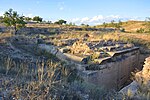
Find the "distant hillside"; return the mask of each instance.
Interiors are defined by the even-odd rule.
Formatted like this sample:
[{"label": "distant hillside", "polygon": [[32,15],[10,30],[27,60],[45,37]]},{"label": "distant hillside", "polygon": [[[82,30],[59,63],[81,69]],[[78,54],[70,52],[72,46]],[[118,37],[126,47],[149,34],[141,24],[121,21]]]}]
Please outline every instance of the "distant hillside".
[{"label": "distant hillside", "polygon": [[[42,23],[38,23],[34,22],[26,24],[26,27],[31,27],[46,28],[68,28],[81,29],[81,28],[86,30],[86,28],[90,29],[91,30],[95,29],[98,28],[96,29],[103,28],[112,28],[112,29],[116,28],[120,29],[119,28],[125,29],[126,32],[132,32],[130,33],[135,32],[142,33],[146,32],[144,33],[150,33],[150,21],[148,26],[148,22],[144,21],[138,21],[128,20],[130,21],[122,22],[118,22],[120,23],[115,22],[107,23],[103,23],[102,25],[92,26],[80,25],[82,26],[72,25],[67,25],[69,24],[64,25],[50,24]],[[0,23],[0,27],[4,27],[4,24]]]},{"label": "distant hillside", "polygon": [[145,30],[146,31],[148,31],[147,26],[145,21],[126,21],[128,22],[123,22],[121,26],[127,31],[130,32],[136,32],[136,31],[141,29],[141,28]]},{"label": "distant hillside", "polygon": [[140,31],[139,30],[139,34],[140,32],[141,31],[145,32],[149,31],[150,27],[148,27],[147,22],[143,21],[135,21],[131,20],[129,21],[117,23],[115,21],[112,25],[112,23],[104,23],[103,25],[99,25],[95,27],[112,27],[113,28],[117,26],[117,28],[119,23],[120,28],[124,28],[126,32],[137,32],[139,29]]}]

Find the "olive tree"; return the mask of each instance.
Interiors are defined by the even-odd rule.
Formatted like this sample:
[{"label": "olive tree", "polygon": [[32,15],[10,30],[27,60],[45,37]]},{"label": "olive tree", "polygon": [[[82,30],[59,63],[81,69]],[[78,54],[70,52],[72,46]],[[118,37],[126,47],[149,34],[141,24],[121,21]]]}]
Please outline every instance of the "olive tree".
[{"label": "olive tree", "polygon": [[14,33],[16,34],[18,30],[19,29],[23,27],[25,27],[26,22],[24,20],[24,16],[21,16],[15,11],[12,10],[14,9],[10,9],[4,13],[4,18],[3,16],[2,22],[7,26],[13,27],[15,32]]}]

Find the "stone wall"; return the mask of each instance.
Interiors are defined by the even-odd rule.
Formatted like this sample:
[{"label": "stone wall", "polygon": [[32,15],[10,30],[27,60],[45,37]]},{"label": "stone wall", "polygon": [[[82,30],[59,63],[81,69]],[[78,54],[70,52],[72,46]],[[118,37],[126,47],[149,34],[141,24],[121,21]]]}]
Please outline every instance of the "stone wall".
[{"label": "stone wall", "polygon": [[[125,50],[122,52],[116,52],[111,58],[107,59],[106,59],[99,64],[84,64],[78,63],[84,59],[73,55],[72,55],[65,53],[60,52],[59,49],[54,46],[51,45],[51,46],[43,44],[41,44],[38,46],[42,49],[44,49],[51,53],[56,55],[59,59],[66,61],[70,63],[75,63],[80,72],[82,77],[88,82],[91,83],[98,85],[103,86],[109,89],[120,89],[127,81],[130,77],[132,71],[133,72],[135,68],[139,69],[139,49],[137,48],[133,48]],[[89,66],[95,67],[91,69],[90,69]],[[78,60],[80,61],[76,62],[74,62]]]},{"label": "stone wall", "polygon": [[131,73],[132,72],[133,72],[135,68],[139,69],[139,62],[138,64],[139,58],[139,51],[137,50],[130,52],[126,54],[126,57],[121,59],[114,62],[109,62],[102,65],[98,65],[103,69],[99,70],[92,70],[84,71],[84,72],[86,75],[84,77],[86,81],[97,85],[103,86],[108,89],[120,89],[123,85],[124,87],[124,85],[130,77]]}]

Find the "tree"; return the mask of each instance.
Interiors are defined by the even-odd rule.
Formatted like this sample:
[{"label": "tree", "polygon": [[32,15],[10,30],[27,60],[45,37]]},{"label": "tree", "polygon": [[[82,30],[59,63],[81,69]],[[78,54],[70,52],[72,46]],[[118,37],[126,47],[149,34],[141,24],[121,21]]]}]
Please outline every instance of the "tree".
[{"label": "tree", "polygon": [[48,24],[52,24],[52,21],[47,21]]},{"label": "tree", "polygon": [[73,23],[71,22],[70,21],[69,26],[73,26]]},{"label": "tree", "polygon": [[3,18],[3,16],[0,16],[0,24],[2,22]]},{"label": "tree", "polygon": [[107,27],[107,23],[104,22],[103,25],[105,29]]},{"label": "tree", "polygon": [[60,24],[58,25],[66,24],[68,22],[66,21],[61,19],[61,20],[55,22],[54,24]]},{"label": "tree", "polygon": [[76,26],[75,22],[74,24],[73,22],[73,26]]},{"label": "tree", "polygon": [[0,16],[0,19],[3,19],[3,16]]},{"label": "tree", "polygon": [[150,28],[150,17],[147,17],[145,21],[146,21],[146,25],[149,30]]},{"label": "tree", "polygon": [[24,20],[27,21],[31,21],[33,19],[29,17],[24,17]]},{"label": "tree", "polygon": [[122,21],[120,19],[118,23],[120,25],[122,25]]},{"label": "tree", "polygon": [[116,21],[112,20],[111,23],[112,27],[114,27],[114,22]]},{"label": "tree", "polygon": [[85,26],[84,22],[83,24],[82,22],[81,26]]},{"label": "tree", "polygon": [[35,16],[34,18],[33,16],[33,21],[40,22],[42,22],[43,18],[39,17],[40,16]]},{"label": "tree", "polygon": [[71,22],[67,25],[74,26],[76,26],[75,23]]},{"label": "tree", "polygon": [[86,27],[89,27],[91,25],[86,24]]},{"label": "tree", "polygon": [[119,23],[115,23],[114,26],[117,30],[118,29],[122,27],[121,26]]},{"label": "tree", "polygon": [[14,9],[10,9],[4,13],[4,18],[2,20],[3,24],[4,22],[6,26],[14,27],[14,31],[16,31],[14,33],[16,34],[18,30],[19,29],[23,27],[25,27],[26,22],[24,20],[24,16],[19,16],[19,14],[15,11],[12,10]]}]

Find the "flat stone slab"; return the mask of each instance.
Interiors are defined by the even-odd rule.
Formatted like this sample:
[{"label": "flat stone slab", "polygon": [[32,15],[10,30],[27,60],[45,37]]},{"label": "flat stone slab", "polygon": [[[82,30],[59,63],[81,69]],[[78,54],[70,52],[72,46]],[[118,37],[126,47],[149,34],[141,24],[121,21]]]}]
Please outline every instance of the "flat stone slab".
[{"label": "flat stone slab", "polygon": [[64,55],[72,60],[77,62],[81,62],[84,58],[77,56],[76,56],[72,54],[67,53],[63,53]]},{"label": "flat stone slab", "polygon": [[102,62],[107,60],[112,58],[110,57],[104,57],[106,58],[94,59],[95,62],[102,63]]},{"label": "flat stone slab", "polygon": [[107,53],[112,56],[115,56],[113,55],[124,53],[129,52],[134,50],[138,50],[140,48],[138,47],[132,47],[134,48],[125,49],[120,51],[108,52]]},{"label": "flat stone slab", "polygon": [[98,71],[83,71],[83,73],[85,76],[89,76],[97,74]]}]

